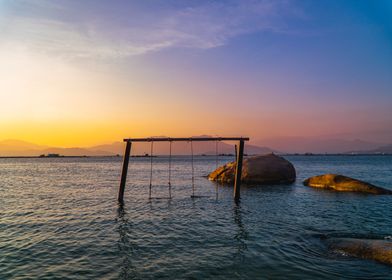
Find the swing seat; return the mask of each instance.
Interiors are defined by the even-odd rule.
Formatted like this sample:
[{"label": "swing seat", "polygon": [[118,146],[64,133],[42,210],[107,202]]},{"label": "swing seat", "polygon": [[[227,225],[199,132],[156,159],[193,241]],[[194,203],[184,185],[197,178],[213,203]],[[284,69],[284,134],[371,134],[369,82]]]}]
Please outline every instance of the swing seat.
[{"label": "swing seat", "polygon": [[150,166],[150,176],[149,195],[149,200],[155,199],[153,200],[167,199],[171,199],[171,166],[172,148],[172,143],[170,140],[170,147],[169,166],[169,180],[168,184],[169,190],[169,197],[153,197],[151,196],[152,190],[152,184],[153,166],[153,147],[154,141],[151,141],[151,152],[150,157],[151,155]]},{"label": "swing seat", "polygon": [[[151,141],[151,150],[150,157],[151,155],[150,164],[150,177],[149,196],[149,200],[151,200],[171,199],[171,170],[172,148],[172,141],[169,141],[169,171],[168,169],[169,181],[168,185],[169,187],[169,197],[152,197],[151,195],[152,191],[153,159],[153,145],[154,141]],[[199,198],[203,198],[212,197],[209,195],[195,195],[195,186],[194,165],[194,156],[193,143],[190,139],[191,156],[192,188],[192,195],[190,196],[192,199]],[[218,166],[218,141],[216,141],[216,163]]]},{"label": "swing seat", "polygon": [[197,198],[203,198],[210,197],[212,196],[202,195],[192,195],[190,196],[192,199]]},{"label": "swing seat", "polygon": [[171,200],[171,197],[149,197],[149,200]]}]

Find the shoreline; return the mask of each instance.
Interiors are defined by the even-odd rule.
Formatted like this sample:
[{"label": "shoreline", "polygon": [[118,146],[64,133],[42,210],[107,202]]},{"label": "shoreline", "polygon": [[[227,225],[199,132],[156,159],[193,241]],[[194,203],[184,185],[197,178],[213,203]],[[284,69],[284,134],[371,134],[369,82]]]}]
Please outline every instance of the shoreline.
[{"label": "shoreline", "polygon": [[54,157],[42,156],[0,156],[0,159],[5,159],[10,158],[8,159],[19,158],[32,158],[49,159],[67,158],[90,158],[101,157],[99,158],[106,157],[122,157],[120,156],[114,155],[112,156],[58,156]]},{"label": "shoreline", "polygon": [[[58,156],[54,157],[46,156],[45,157],[39,156],[0,156],[0,159],[11,159],[34,158],[47,159],[70,158],[122,158],[122,155],[114,155],[90,156],[83,155],[79,156]],[[282,156],[304,156],[308,157],[319,156],[346,156],[344,157],[351,156],[392,156],[392,153],[376,154],[305,154],[294,153],[292,154],[289,153],[285,154],[276,154]],[[132,155],[131,158],[150,158],[150,156],[140,155]],[[200,157],[216,157],[216,155],[208,155],[203,154],[199,155],[194,155]],[[226,154],[222,155],[218,155],[218,157],[227,157],[234,156],[234,154]],[[168,155],[154,155],[153,158],[160,157],[168,157]],[[171,155],[174,156],[186,157],[189,155]],[[252,155],[244,155],[247,156],[256,156],[256,154]]]}]

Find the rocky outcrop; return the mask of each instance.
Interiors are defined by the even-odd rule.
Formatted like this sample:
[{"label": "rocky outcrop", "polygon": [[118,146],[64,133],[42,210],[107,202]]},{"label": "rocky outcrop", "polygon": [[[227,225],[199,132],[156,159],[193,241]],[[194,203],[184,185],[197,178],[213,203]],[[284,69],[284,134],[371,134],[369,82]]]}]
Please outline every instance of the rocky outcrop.
[{"label": "rocky outcrop", "polygon": [[351,238],[332,238],[327,241],[328,243],[328,247],[334,251],[343,253],[348,255],[365,259],[375,260],[392,266],[392,241],[388,240],[357,239]]},{"label": "rocky outcrop", "polygon": [[373,185],[369,183],[348,177],[342,175],[330,174],[324,174],[326,175],[321,175],[308,178],[302,183],[306,186],[317,188],[327,189],[336,191],[345,192],[357,192],[373,194],[392,194],[392,191],[379,187]]},{"label": "rocky outcrop", "polygon": [[[242,172],[242,183],[249,184],[255,185],[256,184],[262,185],[271,184],[290,184],[294,182],[296,178],[296,172],[294,166],[288,161],[282,157],[272,154],[266,154],[268,155],[256,156],[245,159],[244,158]],[[235,175],[236,162],[231,162],[218,168],[208,175],[209,180],[217,181],[222,183],[233,184]]]}]

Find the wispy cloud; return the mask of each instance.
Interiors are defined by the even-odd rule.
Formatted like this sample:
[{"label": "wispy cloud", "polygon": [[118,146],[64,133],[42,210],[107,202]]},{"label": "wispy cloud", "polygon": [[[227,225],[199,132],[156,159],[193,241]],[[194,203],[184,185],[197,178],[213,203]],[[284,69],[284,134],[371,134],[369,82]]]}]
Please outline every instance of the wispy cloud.
[{"label": "wispy cloud", "polygon": [[118,7],[93,5],[94,2],[82,1],[86,4],[74,2],[31,1],[33,2],[14,1],[8,7],[8,12],[0,23],[0,34],[2,38],[2,43],[17,44],[40,51],[68,57],[114,58],[140,55],[168,48],[175,47],[206,49],[218,47],[226,44],[233,38],[239,35],[262,31],[279,32],[288,32],[287,19],[298,16],[298,11],[292,6],[292,2],[284,1],[260,0],[234,0],[228,1],[199,2],[195,5],[189,6],[179,5],[167,6],[162,9],[156,8],[135,6],[133,2],[122,2]]}]

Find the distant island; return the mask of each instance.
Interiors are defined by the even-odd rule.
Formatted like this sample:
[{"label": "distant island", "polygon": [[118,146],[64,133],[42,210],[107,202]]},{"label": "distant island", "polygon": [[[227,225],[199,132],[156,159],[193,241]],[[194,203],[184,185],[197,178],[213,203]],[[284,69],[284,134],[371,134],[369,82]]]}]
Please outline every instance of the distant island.
[{"label": "distant island", "polygon": [[45,157],[50,158],[54,158],[63,157],[65,156],[55,153],[50,153],[48,154],[42,154],[38,157],[40,158],[44,158]]}]

